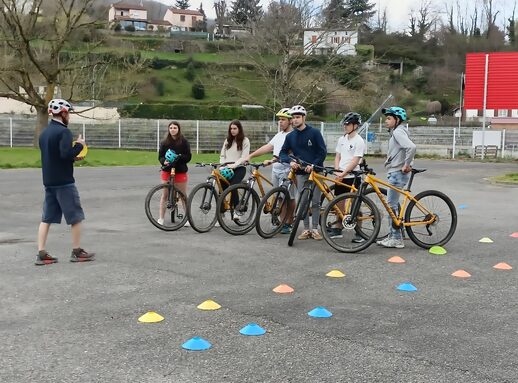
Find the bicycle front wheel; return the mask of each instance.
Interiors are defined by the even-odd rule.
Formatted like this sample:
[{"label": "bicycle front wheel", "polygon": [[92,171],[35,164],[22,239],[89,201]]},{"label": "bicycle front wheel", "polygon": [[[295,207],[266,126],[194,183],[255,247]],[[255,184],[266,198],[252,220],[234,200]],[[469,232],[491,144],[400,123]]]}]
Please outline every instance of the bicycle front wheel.
[{"label": "bicycle front wheel", "polygon": [[207,232],[213,228],[217,220],[216,214],[217,198],[217,193],[213,186],[207,183],[203,183],[196,186],[190,193],[187,204],[188,208],[188,219],[193,229],[201,233]]},{"label": "bicycle front wheel", "polygon": [[[355,193],[347,193],[339,196],[334,199],[327,205],[322,218],[324,225],[323,236],[327,243],[336,250],[347,253],[354,253],[365,249],[371,245],[377,238],[380,230],[380,219],[378,210],[374,202],[365,196],[361,196]],[[351,213],[358,207],[356,217]]]},{"label": "bicycle front wheel", "polygon": [[263,238],[270,238],[279,233],[286,222],[288,218],[287,214],[289,201],[290,199],[289,193],[285,187],[277,187],[270,190],[262,199],[259,205],[255,221],[256,232]]},{"label": "bicycle front wheel", "polygon": [[[433,246],[446,244],[451,239],[455,232],[457,224],[457,215],[455,207],[453,203],[444,193],[434,190],[428,190],[417,194],[407,207],[405,214],[405,223],[414,224],[410,226],[406,226],[406,230],[411,240],[417,245],[423,248],[428,249]],[[428,221],[432,222],[425,224]]]},{"label": "bicycle front wheel", "polygon": [[245,184],[238,184],[228,187],[218,198],[216,214],[221,227],[228,233],[234,235],[242,235],[247,233],[254,228],[256,214],[259,203],[259,198],[256,191]]},{"label": "bicycle front wheel", "polygon": [[297,234],[298,227],[301,220],[302,222],[308,213],[308,212],[311,201],[311,196],[312,192],[310,188],[306,186],[302,191],[300,195],[299,200],[297,204],[295,216],[291,233],[288,242],[288,246],[292,246],[295,238]]},{"label": "bicycle front wheel", "polygon": [[187,214],[186,212],[187,202],[185,194],[173,185],[167,183],[155,186],[149,191],[145,199],[145,213],[150,222],[156,227],[165,231],[174,231],[184,226],[187,220]]}]

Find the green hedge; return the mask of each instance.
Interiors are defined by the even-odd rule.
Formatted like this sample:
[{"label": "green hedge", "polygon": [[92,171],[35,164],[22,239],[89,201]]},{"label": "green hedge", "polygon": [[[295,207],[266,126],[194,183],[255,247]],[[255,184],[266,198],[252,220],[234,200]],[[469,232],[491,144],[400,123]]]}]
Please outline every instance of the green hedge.
[{"label": "green hedge", "polygon": [[266,109],[244,109],[238,106],[214,106],[186,104],[127,104],[118,110],[122,117],[133,118],[162,119],[199,120],[230,120],[234,119],[247,120],[266,120],[271,118]]}]

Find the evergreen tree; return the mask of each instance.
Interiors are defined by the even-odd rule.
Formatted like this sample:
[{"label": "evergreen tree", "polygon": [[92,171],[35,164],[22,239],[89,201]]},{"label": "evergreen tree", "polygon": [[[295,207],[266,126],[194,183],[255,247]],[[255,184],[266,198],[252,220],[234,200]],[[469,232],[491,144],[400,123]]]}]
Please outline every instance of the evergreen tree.
[{"label": "evergreen tree", "polygon": [[336,27],[344,23],[344,19],[343,19],[345,11],[344,0],[330,0],[329,4],[323,9],[324,23],[324,27]]},{"label": "evergreen tree", "polygon": [[236,24],[241,25],[250,25],[258,21],[261,17],[263,13],[262,8],[260,4],[260,0],[235,0],[233,4],[230,13],[230,17]]},{"label": "evergreen tree", "polygon": [[377,12],[372,10],[375,6],[375,4],[370,4],[368,0],[345,0],[344,8],[345,10],[343,16],[345,18],[349,25],[352,24],[357,26],[363,24],[367,24],[368,20]]},{"label": "evergreen tree", "polygon": [[203,8],[203,4],[201,2],[198,11],[203,15],[203,19],[201,22],[199,26],[198,26],[201,31],[207,31],[207,18]]},{"label": "evergreen tree", "polygon": [[509,24],[507,27],[508,36],[510,44],[510,45],[514,47],[516,44],[516,33],[514,15],[514,11],[513,13],[513,17],[509,18],[508,20]]},{"label": "evergreen tree", "polygon": [[189,0],[176,0],[175,7],[177,8],[184,9],[188,9],[190,5],[189,2]]}]

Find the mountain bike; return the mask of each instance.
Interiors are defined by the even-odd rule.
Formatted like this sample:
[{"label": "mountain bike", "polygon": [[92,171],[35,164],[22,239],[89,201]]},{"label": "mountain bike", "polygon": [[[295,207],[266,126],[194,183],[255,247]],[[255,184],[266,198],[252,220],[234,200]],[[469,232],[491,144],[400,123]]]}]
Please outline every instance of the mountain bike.
[{"label": "mountain bike", "polygon": [[146,196],[145,201],[145,213],[150,222],[156,227],[165,231],[174,231],[179,229],[186,223],[188,218],[186,213],[187,203],[187,199],[184,193],[176,187],[174,183],[175,177],[175,168],[173,167],[170,172],[170,176],[167,182],[156,186],[151,189]]},{"label": "mountain bike", "polygon": [[[365,192],[369,186],[373,189],[391,219],[394,228],[405,228],[410,239],[417,245],[426,249],[436,245],[443,245],[449,241],[455,233],[457,222],[457,216],[454,204],[444,193],[436,190],[428,190],[421,192],[414,196],[410,193],[413,180],[415,175],[427,170],[412,168],[408,184],[404,189],[400,189],[376,177],[374,171],[367,166],[355,174],[365,174],[363,182],[358,193],[349,193],[336,197],[326,208],[322,218],[324,222],[330,221],[341,224],[344,233],[359,235],[366,240],[364,246],[352,246],[345,236],[341,238],[330,238],[327,232],[323,234],[325,240],[336,250],[344,252],[354,252],[362,250],[378,238],[369,230],[370,224],[364,226],[362,222],[367,221],[362,213],[361,203],[366,203]],[[403,200],[397,213],[388,205],[386,196],[382,194],[379,184],[389,188],[403,195]]]},{"label": "mountain bike", "polygon": [[[221,227],[230,234],[235,235],[239,235],[246,234],[254,228],[257,209],[260,201],[259,194],[262,198],[265,194],[263,181],[272,186],[272,184],[264,175],[260,173],[259,168],[265,166],[261,163],[250,163],[248,164],[252,169],[251,175],[246,182],[230,186],[221,193],[217,201],[216,215]],[[257,185],[259,193],[253,188]]]},{"label": "mountain bike", "polygon": [[222,166],[228,165],[228,163],[224,164],[214,163],[197,163],[195,167],[203,167],[210,166],[212,169],[211,174],[207,177],[206,181],[195,186],[192,190],[187,201],[187,214],[189,222],[193,229],[201,233],[211,230],[215,225],[217,221],[216,211],[218,198],[223,190],[223,185],[229,185],[229,181],[220,174],[218,168]]}]

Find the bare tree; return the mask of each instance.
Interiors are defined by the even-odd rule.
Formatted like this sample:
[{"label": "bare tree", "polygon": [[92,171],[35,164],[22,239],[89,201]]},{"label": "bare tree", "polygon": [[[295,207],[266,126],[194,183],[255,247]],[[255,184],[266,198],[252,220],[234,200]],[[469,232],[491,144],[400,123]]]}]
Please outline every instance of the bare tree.
[{"label": "bare tree", "polygon": [[484,0],[483,3],[483,10],[485,15],[486,29],[486,38],[489,39],[491,35],[497,28],[496,23],[496,19],[500,11],[495,11],[494,7],[493,0]]},{"label": "bare tree", "polygon": [[223,25],[224,25],[227,12],[227,5],[225,0],[221,0],[217,1],[214,1],[214,7],[216,15],[216,21],[218,25],[218,31],[219,33],[223,33]]},{"label": "bare tree", "polygon": [[[234,86],[216,71],[213,72],[214,79],[230,93],[237,95],[241,98],[253,103],[264,104],[267,100],[266,106],[270,111],[274,111],[282,106],[289,106],[300,102],[310,108],[326,102],[336,90],[344,88],[335,82],[330,81],[330,72],[340,65],[340,59],[335,56],[319,58],[305,54],[302,40],[305,27],[309,26],[320,12],[320,7],[310,0],[286,0],[278,2],[272,1],[258,26],[257,36],[251,36],[244,43],[243,60],[247,67],[252,68],[256,77],[256,81],[266,88],[268,94],[253,92],[247,92]],[[309,61],[320,60],[318,70],[308,65]],[[327,38],[325,30],[321,30],[320,36],[315,43]]]},{"label": "bare tree", "polygon": [[[86,15],[93,0],[56,0],[51,2],[40,0],[0,0],[0,40],[4,45],[6,55],[0,63],[0,83],[7,91],[0,91],[0,96],[14,99],[33,106],[37,111],[37,125],[35,131],[34,144],[40,132],[48,123],[47,104],[58,92],[67,90],[66,98],[73,99],[82,71],[80,69],[85,66],[85,57],[99,44],[93,43],[80,51],[74,50],[71,42],[83,33],[87,32],[97,22]],[[96,64],[90,61],[86,64],[89,69]],[[66,77],[68,82],[65,87],[61,80]]]},{"label": "bare tree", "polygon": [[431,28],[436,22],[438,18],[437,12],[433,9],[431,0],[424,0],[420,2],[420,6],[418,11],[412,10],[409,16],[410,28],[410,35],[417,38],[422,41],[426,38],[427,34],[430,32]]}]

